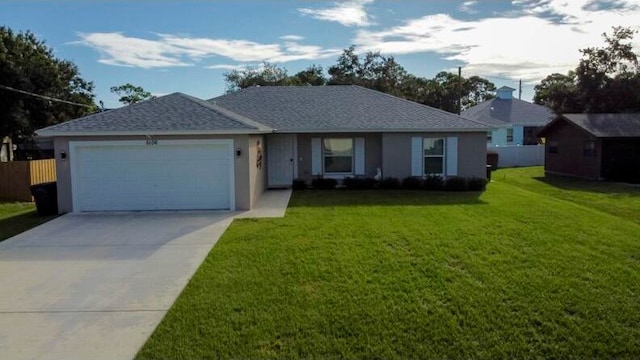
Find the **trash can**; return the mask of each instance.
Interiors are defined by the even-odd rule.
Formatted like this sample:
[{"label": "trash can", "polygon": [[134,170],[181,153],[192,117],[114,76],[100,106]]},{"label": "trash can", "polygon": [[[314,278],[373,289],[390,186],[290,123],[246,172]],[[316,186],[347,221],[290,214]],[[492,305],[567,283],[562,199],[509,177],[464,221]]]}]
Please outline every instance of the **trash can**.
[{"label": "trash can", "polygon": [[30,187],[31,193],[34,198],[37,210],[38,216],[44,216],[55,215],[58,213],[57,198],[57,187],[56,182],[47,182],[49,183],[44,183],[33,185]]},{"label": "trash can", "polygon": [[487,164],[486,167],[486,178],[488,182],[491,180],[492,166],[493,165]]}]

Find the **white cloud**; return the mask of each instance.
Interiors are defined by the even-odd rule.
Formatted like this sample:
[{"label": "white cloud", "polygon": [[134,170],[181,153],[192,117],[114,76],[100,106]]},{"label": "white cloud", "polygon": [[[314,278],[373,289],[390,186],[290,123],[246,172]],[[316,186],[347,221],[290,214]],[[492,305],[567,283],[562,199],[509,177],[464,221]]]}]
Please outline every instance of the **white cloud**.
[{"label": "white cloud", "polygon": [[137,38],[127,37],[119,33],[80,33],[79,36],[81,40],[75,43],[82,44],[98,50],[102,56],[99,62],[110,65],[149,68],[161,67],[184,66],[192,65],[191,63],[185,62],[181,59],[182,51],[168,44],[156,41]]},{"label": "white cloud", "polygon": [[474,6],[477,5],[478,1],[476,0],[472,0],[470,1],[466,1],[459,6],[458,9],[459,11],[464,12],[470,14],[476,14],[478,11],[474,9]]},{"label": "white cloud", "polygon": [[280,39],[288,41],[300,41],[304,40],[304,38],[303,36],[295,35],[283,35],[285,36],[281,36]]},{"label": "white cloud", "polygon": [[575,68],[580,58],[578,49],[602,45],[602,32],[611,33],[611,25],[629,26],[640,30],[640,7],[628,1],[611,1],[594,6],[592,0],[513,0],[518,14],[507,17],[501,15],[469,21],[460,20],[444,14],[430,15],[406,21],[401,25],[378,31],[360,29],[353,41],[360,51],[378,51],[389,54],[403,54],[433,52],[439,54],[444,58],[465,64],[465,72],[485,76],[504,76],[529,82],[536,82],[554,72],[564,73]]},{"label": "white cloud", "polygon": [[[80,40],[74,43],[91,47],[100,52],[101,56],[99,62],[110,65],[147,68],[162,68],[180,66],[193,66],[204,58],[215,57],[222,57],[243,63],[270,62],[282,63],[296,60],[313,60],[337,55],[342,51],[337,49],[327,49],[313,45],[302,45],[295,41],[303,38],[295,35],[288,35],[282,44],[278,43],[264,44],[246,40],[235,40],[181,36],[169,34],[156,34],[156,39],[145,39],[126,36],[120,33],[79,33]],[[233,65],[218,64],[206,67],[210,68],[231,69],[236,66],[243,67],[247,64]]]},{"label": "white cloud", "polygon": [[202,38],[180,37],[172,35],[162,34],[160,41],[173,47],[194,58],[199,58],[216,55],[226,57],[238,61],[260,61],[266,58],[278,56],[281,54],[280,45],[276,44],[262,44],[245,40],[232,40],[218,39]]},{"label": "white cloud", "polygon": [[321,9],[299,8],[298,10],[301,14],[310,16],[319,20],[337,22],[345,26],[352,26],[365,27],[373,24],[372,19],[366,11],[365,6],[375,0],[348,0],[350,1],[333,2],[331,7]]},{"label": "white cloud", "polygon": [[249,67],[254,66],[250,64],[245,65],[229,64],[216,64],[214,65],[205,66],[205,68],[210,69],[229,70],[229,71],[234,70],[242,71]]}]

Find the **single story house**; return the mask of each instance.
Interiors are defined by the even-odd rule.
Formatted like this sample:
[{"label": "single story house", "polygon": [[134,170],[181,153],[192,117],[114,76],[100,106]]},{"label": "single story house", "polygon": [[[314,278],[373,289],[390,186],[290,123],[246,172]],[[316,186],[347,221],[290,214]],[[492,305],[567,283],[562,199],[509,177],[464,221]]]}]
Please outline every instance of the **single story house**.
[{"label": "single story house", "polygon": [[545,173],[573,176],[593,180],[607,180],[640,183],[640,114],[564,114],[556,118],[539,132],[539,136],[546,138],[545,163]]},{"label": "single story house", "polygon": [[494,129],[487,132],[487,143],[488,147],[495,146],[518,145],[538,145],[537,133],[554,118],[554,113],[546,107],[518,99],[513,98],[513,88],[503,86],[497,90],[497,97],[481,103],[463,111],[461,115],[467,118],[484,123],[493,127]]},{"label": "single story house", "polygon": [[310,181],[314,177],[342,178],[356,176],[373,176],[380,169],[383,176],[400,178],[433,174],[445,176],[485,177],[486,133],[490,128],[482,123],[362,87],[348,85],[313,87],[252,87],[206,101],[180,93],[175,93],[121,108],[95,114],[39,130],[39,136],[53,137],[57,170],[59,212],[142,210],[217,209],[242,210],[251,209],[266,188],[290,187],[294,178]]}]

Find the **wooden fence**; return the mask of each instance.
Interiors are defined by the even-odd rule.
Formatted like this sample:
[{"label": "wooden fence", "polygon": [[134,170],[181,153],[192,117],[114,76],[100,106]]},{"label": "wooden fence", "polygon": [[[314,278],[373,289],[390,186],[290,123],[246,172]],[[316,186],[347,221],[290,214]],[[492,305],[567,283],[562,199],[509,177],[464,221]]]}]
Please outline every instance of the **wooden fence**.
[{"label": "wooden fence", "polygon": [[24,201],[28,202],[33,201],[30,190],[30,186],[41,183],[56,181],[56,176],[55,159],[47,159],[45,160],[17,161],[7,162],[0,162],[0,199],[16,201]]}]

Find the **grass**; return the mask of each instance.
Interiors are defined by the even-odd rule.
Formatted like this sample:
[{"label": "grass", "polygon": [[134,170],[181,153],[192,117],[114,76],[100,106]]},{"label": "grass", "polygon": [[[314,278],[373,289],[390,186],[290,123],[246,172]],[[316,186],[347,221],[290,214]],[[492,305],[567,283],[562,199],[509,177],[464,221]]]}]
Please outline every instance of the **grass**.
[{"label": "grass", "polygon": [[40,217],[36,214],[34,203],[8,202],[0,202],[0,242],[50,220],[56,217],[54,216]]},{"label": "grass", "polygon": [[243,358],[262,359],[319,358],[640,358],[640,231],[638,206],[640,198],[635,190],[604,191],[612,185],[603,184],[600,192],[578,186],[563,188],[531,178],[527,171],[538,174],[541,170],[513,169],[494,173],[494,181],[484,193],[438,193],[415,191],[301,191],[294,194],[285,219],[236,220],[221,239],[138,355],[139,359]]},{"label": "grass", "polygon": [[545,177],[543,167],[526,167],[524,168],[505,169],[494,172],[493,177],[496,181],[504,182],[544,195],[573,202],[583,206],[596,209],[640,224],[640,186],[627,184],[606,182],[586,181],[575,178],[556,176]]}]

